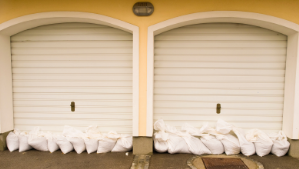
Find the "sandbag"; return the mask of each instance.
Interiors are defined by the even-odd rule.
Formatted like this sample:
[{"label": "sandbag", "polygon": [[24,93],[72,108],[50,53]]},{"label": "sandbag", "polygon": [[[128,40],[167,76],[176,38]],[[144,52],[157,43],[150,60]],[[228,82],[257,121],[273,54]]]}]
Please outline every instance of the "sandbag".
[{"label": "sandbag", "polygon": [[268,135],[273,142],[273,146],[271,150],[271,153],[274,154],[279,157],[283,156],[288,152],[290,145],[290,144],[287,140],[287,138],[283,131],[279,131],[278,133],[272,133],[268,134]]},{"label": "sandbag", "polygon": [[83,137],[85,137],[84,133],[81,131],[74,128],[70,126],[66,126],[68,125],[64,126],[63,133],[62,133],[70,142],[73,146],[73,147],[77,153],[77,154],[81,154],[86,149],[84,141],[82,138]]},{"label": "sandbag", "polygon": [[12,152],[18,149],[19,149],[19,136],[18,138],[19,133],[16,129],[14,132],[10,132],[7,136],[6,139],[6,143],[9,151]]},{"label": "sandbag", "polygon": [[184,138],[181,137],[175,134],[171,133],[169,133],[169,138],[167,142],[168,144],[168,151],[170,154],[181,153],[191,153],[191,151],[189,151],[189,148]]},{"label": "sandbag", "polygon": [[236,137],[231,134],[229,134],[234,126],[220,119],[219,119],[216,124],[216,129],[210,129],[209,132],[210,134],[214,135],[217,139],[221,141],[224,147],[225,152],[228,156],[229,155],[239,154],[241,150],[240,146],[239,141]]},{"label": "sandbag", "polygon": [[63,154],[66,154],[70,152],[74,149],[73,146],[67,138],[63,136],[58,136],[56,140],[56,142]]},{"label": "sandbag", "polygon": [[56,137],[58,137],[53,134],[49,132],[46,134],[46,136],[48,143],[48,148],[50,152],[51,153],[52,153],[58,150],[59,148],[58,144],[56,142]]},{"label": "sandbag", "polygon": [[77,154],[81,154],[86,149],[85,144],[83,139],[78,137],[72,137],[68,138],[68,139],[73,146],[75,150],[77,153]]},{"label": "sandbag", "polygon": [[158,131],[160,132],[155,132],[154,135],[154,147],[157,152],[163,153],[168,151],[168,145],[167,141],[169,137],[169,134],[164,132],[165,131]]},{"label": "sandbag", "polygon": [[273,145],[273,141],[269,138],[269,136],[262,131],[258,129],[250,129],[246,134],[246,139],[251,142],[253,142],[255,146],[256,152],[257,155],[262,157],[270,153]]},{"label": "sandbag", "polygon": [[48,142],[46,138],[45,139],[45,134],[41,132],[40,133],[40,129],[39,127],[35,127],[32,131],[29,132],[28,143],[30,146],[37,150],[42,151],[49,151],[48,148]]},{"label": "sandbag", "polygon": [[121,134],[120,138],[118,138],[116,143],[114,147],[111,152],[126,152],[131,150],[133,146],[133,137],[129,135]]},{"label": "sandbag", "polygon": [[186,133],[181,133],[180,131],[178,135],[179,135],[184,138],[189,148],[189,151],[193,153],[194,154],[198,155],[207,154],[211,154],[211,152],[202,142],[199,138],[193,137],[194,136],[201,136],[205,135],[203,134],[208,127],[208,124],[203,125],[200,129],[198,129],[194,127],[189,124],[185,123],[182,127],[181,130],[185,132]]},{"label": "sandbag", "polygon": [[83,137],[87,153],[89,154],[97,151],[98,147],[99,140],[102,138],[102,134],[101,134],[100,130],[97,125],[93,125],[88,127],[87,128],[85,131],[86,134],[85,137]]},{"label": "sandbag", "polygon": [[166,127],[164,122],[161,118],[154,123],[154,130],[156,130],[154,134],[154,147],[156,151],[161,153],[169,151],[168,150],[168,145],[167,141],[169,137],[169,134],[165,132]]},{"label": "sandbag", "polygon": [[234,127],[233,130],[234,132],[237,136],[239,140],[240,145],[242,154],[246,156],[250,156],[254,154],[255,154],[255,147],[253,143],[246,140],[245,136],[241,129]]},{"label": "sandbag", "polygon": [[28,144],[28,133],[24,132],[21,132],[19,136],[19,152],[23,152],[31,149],[33,148]]},{"label": "sandbag", "polygon": [[104,153],[111,152],[115,145],[117,141],[117,139],[121,136],[114,131],[110,131],[108,134],[104,134],[102,139],[99,140],[98,149],[97,148],[97,153]]},{"label": "sandbag", "polygon": [[224,147],[222,143],[222,142],[215,138],[215,136],[209,135],[203,135],[205,136],[201,136],[200,139],[205,146],[211,151],[211,154],[223,154],[224,152]]}]

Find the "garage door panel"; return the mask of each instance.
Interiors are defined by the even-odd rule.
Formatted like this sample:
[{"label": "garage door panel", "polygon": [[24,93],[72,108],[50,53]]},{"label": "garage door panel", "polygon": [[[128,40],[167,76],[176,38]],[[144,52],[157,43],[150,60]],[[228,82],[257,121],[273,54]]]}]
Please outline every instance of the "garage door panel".
[{"label": "garage door panel", "polygon": [[[39,107],[29,107],[15,106],[14,108],[14,112],[17,113],[50,113],[48,114],[57,113],[64,113],[71,112],[70,110],[70,106],[51,107],[45,107],[47,106]],[[109,113],[123,113],[132,112],[132,106],[126,107],[105,106],[106,107],[82,107],[76,108],[76,112],[82,113],[80,112],[89,113],[102,113],[100,112]]]},{"label": "garage door panel", "polygon": [[[155,107],[160,108],[172,108],[170,107],[177,108],[190,108],[194,107],[195,108],[199,107],[204,108],[208,108],[215,107],[216,110],[216,107],[217,103],[196,102],[177,101],[156,101],[155,103],[154,101]],[[229,109],[237,108],[252,109],[283,109],[283,104],[281,103],[221,103],[222,109],[228,108]]]},{"label": "garage door panel", "polygon": [[14,87],[14,92],[23,93],[45,93],[49,92],[54,93],[73,93],[79,91],[77,90],[81,90],[82,93],[97,93],[101,94],[106,93],[112,93],[116,94],[119,93],[123,94],[124,93],[131,94],[132,92],[132,88],[130,87]]},{"label": "garage door panel", "polygon": [[[14,121],[15,127],[24,130],[31,130],[36,126],[40,126],[42,130],[61,132],[64,125],[68,125],[73,126],[79,129],[84,129],[91,125],[99,125],[102,132],[106,132],[114,130],[120,133],[132,134],[132,49],[133,45],[132,40],[132,34],[124,31],[106,26],[82,23],[65,23],[38,27],[17,34],[11,37],[13,82],[14,110]],[[70,104],[73,100],[76,105],[75,112],[72,112]]]},{"label": "garage door panel", "polygon": [[157,94],[154,96],[154,100],[159,101],[188,101],[207,102],[211,102],[216,103],[214,102],[229,103],[229,102],[236,103],[249,102],[253,103],[257,102],[255,103],[280,103],[283,101],[283,97],[275,97],[255,96],[257,95],[253,96],[225,96],[213,95],[209,96],[205,95],[177,95]]},{"label": "garage door panel", "polygon": [[156,35],[155,40],[165,40],[163,41],[170,40],[176,40],[180,41],[189,40],[189,41],[196,40],[196,41],[201,40],[201,41],[218,40],[220,41],[223,40],[227,41],[228,40],[252,40],[256,41],[275,40],[282,40],[280,41],[286,40],[286,36],[285,35],[277,34],[260,34],[256,33],[256,34],[231,34],[230,33],[224,34],[194,34],[173,34],[169,32],[167,32],[167,34]]},{"label": "garage door panel", "polygon": [[106,67],[104,68],[15,68],[11,71],[15,74],[24,74],[28,73],[30,74],[34,73],[37,74],[51,74],[49,73],[58,74],[63,74],[67,73],[74,74],[79,74],[86,73],[95,74],[99,73],[100,74],[105,73],[109,74],[118,73],[124,72],[122,73],[132,73],[132,68],[115,68]]},{"label": "garage door panel", "polygon": [[75,41],[52,41],[32,42],[28,41],[24,42],[13,42],[11,43],[11,47],[16,48],[41,48],[39,47],[46,48],[54,48],[52,47],[58,48],[62,48],[77,47],[81,48],[83,47],[96,48],[111,47],[122,48],[127,47],[132,49],[133,46],[132,41],[128,41],[124,40],[125,41],[116,40],[118,41],[87,41],[84,43],[79,42]]},{"label": "garage door panel", "polygon": [[[166,123],[179,127],[186,122],[197,127],[201,127],[204,122],[210,122],[213,127],[218,119],[222,119],[239,127],[246,129],[257,128],[268,131],[274,131],[281,130],[282,126],[283,105],[284,99],[285,65],[286,57],[287,36],[281,34],[273,31],[253,26],[241,24],[221,23],[211,23],[207,24],[190,25],[168,31],[155,36],[154,79],[154,119],[164,119]],[[217,103],[221,103],[221,113],[217,115],[216,110]]]},{"label": "garage door panel", "polygon": [[[190,107],[186,108],[176,108],[172,107],[168,108],[154,108],[154,110],[157,114],[158,115],[167,115],[165,114],[172,115],[177,115],[179,116],[183,114],[190,115],[196,115],[203,116],[214,115],[216,112],[216,106],[208,108],[201,107],[199,108]],[[239,116],[257,116],[261,115],[265,116],[282,117],[282,111],[279,109],[241,109],[243,108],[237,109],[238,108],[233,109],[225,108],[226,109],[221,109],[221,116],[232,116],[230,115]]]},{"label": "garage door panel", "polygon": [[282,55],[286,54],[286,48],[191,48],[185,47],[187,48],[156,48],[155,50],[155,54],[163,55],[167,54],[180,55],[241,55],[245,53],[248,55]]},{"label": "garage door panel", "polygon": [[191,62],[173,61],[156,61],[154,65],[159,68],[159,67],[168,68],[166,67],[173,68],[226,68],[233,69],[231,68],[247,69],[279,69],[284,70],[285,68],[285,63],[244,63],[240,62],[235,63],[225,62]]},{"label": "garage door panel", "polygon": [[43,54],[35,55],[30,55],[26,54],[18,55],[13,55],[12,60],[17,61],[41,61],[45,60],[52,61],[71,61],[69,60],[76,61],[117,61],[115,60],[124,61],[131,61],[132,59],[132,54],[130,53],[126,54],[120,53],[122,54],[114,54],[116,53],[108,54],[97,54],[99,53],[93,54],[94,53],[88,54],[81,54],[75,53],[77,54],[60,54],[62,55],[56,54],[47,54],[41,55]]},{"label": "garage door panel", "polygon": [[14,100],[19,99],[43,99],[62,100],[70,100],[74,99],[79,100],[130,100],[132,96],[131,94],[112,94],[114,93],[109,94],[109,93],[100,94],[92,93],[94,94],[76,93],[71,93],[73,94],[67,93],[68,94],[64,93],[14,93]]},{"label": "garage door panel", "polygon": [[220,83],[208,83],[188,82],[184,82],[182,81],[178,82],[168,81],[158,80],[160,81],[155,81],[154,86],[156,87],[160,87],[171,88],[180,87],[184,88],[186,87],[190,88],[191,87],[195,88],[216,89],[235,89],[243,90],[241,89],[250,90],[257,89],[276,90],[283,90],[284,88],[284,84],[280,83]]},{"label": "garage door panel", "polygon": [[200,55],[195,57],[191,55],[191,56],[186,54],[178,55],[166,55],[160,54],[162,55],[156,55],[156,61],[182,61],[186,62],[187,61],[192,62],[196,61],[195,62],[201,61],[199,62],[242,62],[253,62],[251,63],[270,62],[272,63],[277,62],[285,62],[285,56],[283,55],[270,55],[272,56],[266,55],[253,55],[244,57],[240,56],[225,55],[213,56],[213,57],[206,55]]}]

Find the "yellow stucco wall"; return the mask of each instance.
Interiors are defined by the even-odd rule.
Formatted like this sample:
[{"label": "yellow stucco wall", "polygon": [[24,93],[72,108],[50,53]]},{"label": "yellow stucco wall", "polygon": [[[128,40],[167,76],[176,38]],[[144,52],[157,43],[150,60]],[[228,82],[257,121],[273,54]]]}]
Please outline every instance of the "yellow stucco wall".
[{"label": "yellow stucco wall", "polygon": [[139,135],[142,136],[146,135],[146,79],[147,35],[147,29],[149,26],[171,18],[192,13],[210,11],[240,11],[260,13],[285,19],[299,24],[299,0],[147,0],[154,5],[155,9],[154,13],[148,17],[138,17],[133,14],[132,7],[139,0],[0,0],[0,23],[7,21],[14,18],[34,13],[56,11],[75,11],[95,13],[108,16],[130,23],[139,27],[140,29],[140,97],[140,113],[139,122],[140,126],[139,131]]}]

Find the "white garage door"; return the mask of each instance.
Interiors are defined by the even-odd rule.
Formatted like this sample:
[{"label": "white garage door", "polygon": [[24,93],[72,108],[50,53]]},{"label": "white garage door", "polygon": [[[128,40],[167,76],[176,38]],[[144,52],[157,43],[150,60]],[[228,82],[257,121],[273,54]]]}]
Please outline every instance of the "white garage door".
[{"label": "white garage door", "polygon": [[[24,130],[31,130],[33,126],[40,126],[43,130],[47,130],[57,132],[62,131],[64,125],[70,125],[82,129],[90,125],[99,125],[103,132],[114,130],[120,133],[127,133],[132,134],[132,34],[111,27],[100,25],[81,23],[64,23],[38,27],[33,29],[27,30],[11,37],[13,81],[14,111],[14,121],[15,127]],[[75,102],[75,112],[71,112],[71,101]]]},{"label": "white garage door", "polygon": [[[258,27],[241,24],[219,23],[205,24],[192,25],[174,29],[156,36],[155,37],[155,58],[154,81],[154,120],[163,119],[168,123],[175,126],[180,126],[185,122],[189,123],[197,127],[201,126],[203,122],[210,122],[213,126],[218,118],[220,118],[245,129],[256,128],[267,130],[278,130],[282,128],[282,123],[284,92],[285,68],[287,37],[279,33]],[[219,102],[222,108],[220,114],[216,114],[216,106]]]}]

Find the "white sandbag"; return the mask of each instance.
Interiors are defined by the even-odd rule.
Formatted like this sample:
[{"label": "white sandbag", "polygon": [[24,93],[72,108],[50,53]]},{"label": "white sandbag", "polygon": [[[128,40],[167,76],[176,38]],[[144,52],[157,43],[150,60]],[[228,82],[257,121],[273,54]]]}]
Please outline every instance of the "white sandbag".
[{"label": "white sandbag", "polygon": [[224,152],[224,147],[222,143],[222,142],[215,138],[215,136],[209,135],[204,135],[203,137],[202,135],[200,139],[204,145],[211,151],[211,154],[223,154]]},{"label": "white sandbag", "polygon": [[74,149],[73,146],[67,138],[63,136],[58,136],[56,140],[57,145],[58,145],[61,150],[63,154],[66,154],[70,152]]},{"label": "white sandbag", "polygon": [[168,145],[167,141],[169,137],[169,134],[165,132],[166,127],[164,122],[161,118],[154,123],[154,129],[157,131],[154,134],[154,147],[156,151],[161,153],[169,151],[168,150]]},{"label": "white sandbag", "polygon": [[246,140],[245,135],[241,129],[234,127],[233,130],[234,132],[237,136],[239,140],[240,145],[242,154],[246,156],[250,156],[254,154],[255,154],[255,147],[253,143]]},{"label": "white sandbag", "polygon": [[256,154],[261,157],[266,155],[270,153],[273,145],[273,141],[269,138],[269,136],[262,131],[258,129],[251,129],[253,130],[249,130],[246,134],[246,139],[249,141],[254,143],[256,151]]},{"label": "white sandbag", "polygon": [[24,132],[21,132],[19,136],[19,152],[23,152],[31,149],[33,148],[28,144],[28,133]]},{"label": "white sandbag", "polygon": [[164,132],[165,131],[161,131],[154,133],[154,147],[157,152],[163,153],[168,151],[168,145],[167,141],[169,137],[169,134]]},{"label": "white sandbag", "polygon": [[229,134],[231,130],[232,130],[234,126],[228,123],[221,119],[218,119],[218,120],[216,124],[216,130],[217,132],[225,135],[225,134]]},{"label": "white sandbag", "polygon": [[184,138],[181,137],[176,134],[170,133],[169,134],[169,138],[167,142],[168,144],[168,151],[170,154],[181,153],[191,153],[191,151],[189,151],[189,148]]},{"label": "white sandbag", "polygon": [[48,148],[48,142],[46,138],[45,139],[45,134],[41,132],[40,133],[40,129],[39,127],[35,127],[32,131],[29,132],[28,143],[30,146],[37,150],[42,151],[49,151]]},{"label": "white sandbag", "polygon": [[75,150],[77,153],[77,154],[81,154],[86,149],[85,144],[83,139],[78,137],[72,137],[68,138],[68,139],[73,146]]},{"label": "white sandbag", "polygon": [[121,136],[114,131],[110,131],[108,134],[104,134],[104,136],[101,140],[100,138],[97,151],[97,153],[104,153],[111,152],[115,145],[117,141],[117,139]]},{"label": "white sandbag", "polygon": [[93,125],[95,126],[90,126],[85,130],[86,136],[87,137],[83,137],[87,153],[89,154],[97,151],[98,147],[99,140],[103,137],[102,136],[100,130],[97,125]]},{"label": "white sandbag", "polygon": [[221,135],[223,136],[218,135],[215,137],[221,141],[224,147],[225,153],[228,155],[232,155],[239,154],[241,150],[240,146],[239,141],[236,137],[230,134],[225,134],[227,135]]},{"label": "white sandbag", "polygon": [[283,156],[288,152],[290,145],[290,144],[287,140],[287,138],[283,131],[279,131],[278,133],[272,133],[268,134],[268,135],[273,142],[273,146],[271,150],[271,153],[274,154],[279,157]]},{"label": "white sandbag", "polygon": [[183,137],[185,140],[189,148],[189,150],[192,154],[199,155],[207,154],[211,154],[211,151],[204,145],[200,139],[192,136],[188,137]]},{"label": "white sandbag", "polygon": [[87,153],[89,154],[97,151],[98,147],[99,141],[98,139],[93,139],[85,138],[84,141],[86,148]]},{"label": "white sandbag", "polygon": [[133,146],[133,137],[129,135],[122,134],[121,133],[120,138],[118,138],[116,143],[114,147],[111,152],[124,152],[131,151]]},{"label": "white sandbag", "polygon": [[11,132],[7,135],[6,142],[7,146],[10,152],[12,152],[18,149],[19,149],[19,139],[18,134],[19,136],[19,131],[17,130],[13,131],[15,132]]},{"label": "white sandbag", "polygon": [[[189,151],[193,153],[194,154],[198,155],[207,154],[211,154],[211,152],[202,142],[199,138],[193,137],[193,136],[201,136],[205,135],[203,134],[208,126],[208,124],[207,124],[200,128],[202,129],[198,129],[194,127],[187,123],[182,126],[181,130],[185,132],[186,133],[181,133],[177,134],[184,138],[189,148]],[[190,135],[194,135],[192,136]]]},{"label": "white sandbag", "polygon": [[57,139],[56,140],[57,136],[55,134],[48,132],[46,135],[46,136],[48,143],[48,148],[51,153],[52,153],[58,150],[59,148],[58,144],[56,143]]},{"label": "white sandbag", "polygon": [[84,141],[82,138],[83,137],[85,137],[84,133],[81,131],[70,126],[66,126],[68,125],[64,126],[63,133],[62,133],[70,142],[73,146],[73,147],[77,153],[77,154],[81,154],[86,149]]}]

